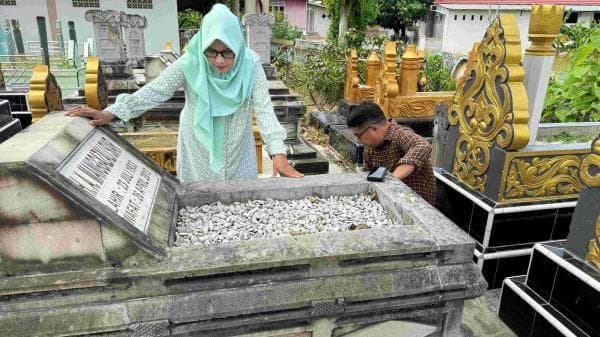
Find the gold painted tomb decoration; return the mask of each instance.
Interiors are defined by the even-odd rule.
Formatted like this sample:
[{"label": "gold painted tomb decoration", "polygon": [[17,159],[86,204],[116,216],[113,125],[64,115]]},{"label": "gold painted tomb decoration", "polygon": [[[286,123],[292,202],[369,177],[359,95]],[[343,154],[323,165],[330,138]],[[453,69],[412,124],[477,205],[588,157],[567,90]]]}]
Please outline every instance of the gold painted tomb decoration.
[{"label": "gold painted tomb decoration", "polygon": [[377,53],[373,51],[368,58],[366,67],[367,67],[365,84],[361,84],[358,72],[358,56],[355,49],[350,49],[348,58],[348,62],[346,72],[346,77],[344,87],[344,98],[346,101],[356,103],[368,100],[372,100],[374,95],[374,88],[380,63]]},{"label": "gold painted tomb decoration", "polygon": [[[582,159],[579,173],[582,183],[589,188],[600,188],[600,136],[595,139],[592,145],[591,152]],[[593,263],[596,267],[600,269],[600,208],[597,208],[596,212],[595,227],[595,237],[588,243],[588,252],[585,258],[587,261]]]},{"label": "gold painted tomb decoration", "polygon": [[62,100],[62,95],[61,90],[57,83],[55,78],[50,71],[48,65],[38,65],[33,68],[33,72],[30,84],[30,88],[28,98],[32,115],[32,123],[34,123],[49,113],[55,111],[60,111],[64,110]]},{"label": "gold painted tomb decoration", "polygon": [[448,115],[449,125],[459,125],[460,136],[455,145],[455,155],[452,171],[453,175],[476,191],[483,192],[488,179],[487,172],[490,165],[490,151],[495,144],[503,149],[512,150],[526,146],[529,140],[528,121],[528,102],[524,83],[524,73],[521,63],[521,47],[518,28],[515,17],[510,15],[502,15],[489,26],[481,43],[477,48],[477,60],[468,64],[465,76],[461,78]]},{"label": "gold painted tomb decoration", "polygon": [[[402,71],[409,75],[401,74],[400,83],[396,79],[396,42],[390,41],[385,44],[384,55],[375,88],[375,95],[374,100],[382,109],[387,118],[430,118],[434,116],[435,112],[434,106],[441,103],[450,105],[454,92],[441,92],[415,93],[416,89],[417,73],[418,68],[423,59],[423,55],[419,53],[414,46],[409,46],[407,56],[406,62],[410,64],[404,66]],[[401,86],[409,95],[402,95],[399,93]]]},{"label": "gold painted tomb decoration", "polygon": [[84,84],[86,104],[90,107],[99,110],[106,108],[108,101],[108,96],[107,87],[102,70],[99,58],[95,57],[88,57],[86,66],[85,77],[85,86]]},{"label": "gold painted tomb decoration", "polygon": [[554,40],[558,37],[561,28],[565,10],[564,6],[560,5],[532,5],[530,17],[529,30],[528,36],[532,46],[526,49],[526,54],[536,56],[554,56],[556,51],[553,45]]},{"label": "gold painted tomb decoration", "polygon": [[[583,157],[590,151],[584,144],[570,146],[552,145],[527,145],[530,137],[528,126],[528,98],[524,82],[524,74],[519,33],[515,17],[511,15],[502,15],[490,24],[481,42],[475,44],[468,61],[466,71],[459,81],[448,116],[449,125],[455,130],[455,139],[448,144],[455,156],[443,166],[458,180],[476,191],[501,204],[551,201],[577,198],[582,189],[584,176],[580,176],[580,171],[590,160]],[[556,15],[557,11],[551,6],[536,9],[536,15]],[[537,29],[538,34],[545,36],[549,34]]]}]

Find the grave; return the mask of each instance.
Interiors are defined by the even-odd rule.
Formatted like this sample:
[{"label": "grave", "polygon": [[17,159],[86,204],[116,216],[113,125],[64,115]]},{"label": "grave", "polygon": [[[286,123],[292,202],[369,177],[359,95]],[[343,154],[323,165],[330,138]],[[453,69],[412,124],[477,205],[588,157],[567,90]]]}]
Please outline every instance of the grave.
[{"label": "grave", "polygon": [[0,100],[0,144],[17,133],[22,130],[21,125],[19,120],[12,117],[9,101],[5,100]]},{"label": "grave", "polygon": [[[461,78],[453,103],[448,110],[448,124],[443,131],[446,135],[445,145],[438,167],[434,169],[437,182],[438,197],[436,207],[463,229],[477,242],[474,258],[491,288],[499,288],[505,276],[525,275],[534,243],[566,238],[576,201],[582,186],[578,171],[580,162],[589,149],[589,144],[528,145],[531,135],[528,123],[531,104],[524,81],[526,76],[541,78],[532,68],[523,69],[518,27],[513,16],[501,16],[489,26],[483,39],[475,48],[476,56],[468,63],[466,75]],[[533,64],[554,53],[548,36],[556,35],[561,22],[563,8],[559,6],[533,6],[530,36],[536,46],[542,39],[549,50],[542,56],[534,54],[529,49],[524,64]]]},{"label": "grave", "polygon": [[344,95],[344,99],[338,102],[338,112],[315,112],[310,115],[311,123],[329,135],[329,145],[344,157],[357,164],[362,164],[362,157],[363,147],[346,126],[346,121],[352,109],[362,101],[370,100],[378,104],[382,109],[386,117],[394,119],[397,123],[409,126],[418,134],[431,141],[433,136],[434,114],[436,104],[451,102],[453,92],[443,92],[416,93],[418,69],[423,61],[423,55],[417,51],[414,45],[409,45],[403,55],[399,80],[396,75],[396,47],[395,42],[387,42],[381,62],[373,52],[367,60],[367,73],[365,85],[361,85],[358,77],[356,52],[351,50],[346,75]]},{"label": "grave", "polygon": [[[355,173],[297,179],[278,178],[249,181],[203,182],[184,186],[107,127],[91,127],[86,118],[72,118],[53,112],[0,145],[0,323],[2,336],[59,335],[151,336],[180,335],[247,336],[254,332],[272,336],[362,336],[396,327],[400,336],[458,336],[463,300],[481,295],[487,285],[472,261],[473,240],[401,182],[391,177],[380,183],[367,182],[364,174]],[[228,206],[255,200],[309,200],[360,194],[370,194],[399,226],[284,236],[182,247],[173,247],[179,215],[190,208],[208,206],[218,201]]]},{"label": "grave", "polygon": [[591,147],[591,152],[586,155],[580,163],[579,172],[584,187],[577,202],[570,225],[570,230],[566,241],[558,241],[536,244],[533,249],[526,275],[510,277],[504,280],[500,301],[499,316],[518,336],[600,336],[600,325],[598,321],[600,294],[600,251],[599,246],[600,222],[600,181],[598,173],[600,168],[600,136]]}]

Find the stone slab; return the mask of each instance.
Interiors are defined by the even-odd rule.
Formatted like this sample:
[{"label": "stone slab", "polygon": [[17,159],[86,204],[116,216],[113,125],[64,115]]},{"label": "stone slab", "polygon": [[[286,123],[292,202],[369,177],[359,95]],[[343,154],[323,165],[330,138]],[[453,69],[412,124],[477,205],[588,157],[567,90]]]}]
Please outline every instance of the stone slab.
[{"label": "stone slab", "polygon": [[[165,257],[173,228],[173,211],[177,182],[126,141],[107,128],[92,128],[87,119],[65,117],[62,111],[48,115],[24,131],[17,134],[0,145],[0,178],[6,182],[14,181],[22,191],[23,199],[10,200],[0,203],[0,214],[11,215],[3,223],[10,225],[26,225],[33,221],[63,222],[93,220],[103,229],[102,244],[106,250],[104,259],[113,263],[123,263],[118,255],[112,256],[108,231],[113,231],[116,242],[130,246],[130,250],[140,249],[151,257],[160,259]],[[36,206],[41,208],[39,212],[27,213],[28,208],[20,205],[30,195],[46,198]],[[0,184],[0,199],[11,195],[12,184]],[[52,215],[54,204],[62,204],[56,211],[63,212],[61,216]],[[19,261],[25,257],[18,253],[11,260]],[[38,242],[38,249],[45,249],[42,242]]]},{"label": "stone slab", "polygon": [[438,330],[436,326],[403,321],[389,321],[381,323],[375,324],[351,333],[343,335],[343,337],[372,337],[376,336],[397,337],[432,337]]},{"label": "stone slab", "polygon": [[349,102],[345,100],[340,100],[338,103],[338,113],[347,118],[348,118],[352,109],[359,105],[357,104],[359,103]]},{"label": "stone slab", "polygon": [[310,124],[316,127],[326,133],[329,133],[331,125],[337,125],[346,126],[347,119],[342,115],[336,112],[331,112],[317,111],[310,114]]},{"label": "stone slab", "polygon": [[342,125],[330,125],[329,140],[329,145],[339,153],[342,157],[347,159],[356,164],[362,164],[363,160],[364,145],[360,144],[349,128]]},{"label": "stone slab", "polygon": [[289,94],[289,89],[282,81],[278,80],[269,80],[269,94],[274,95],[282,95]]}]

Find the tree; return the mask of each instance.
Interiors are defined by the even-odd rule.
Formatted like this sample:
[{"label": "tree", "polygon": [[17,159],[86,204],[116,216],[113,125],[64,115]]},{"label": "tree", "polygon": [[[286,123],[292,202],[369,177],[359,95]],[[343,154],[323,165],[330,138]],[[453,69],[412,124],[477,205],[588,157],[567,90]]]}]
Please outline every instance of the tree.
[{"label": "tree", "polygon": [[337,40],[343,45],[345,45],[346,32],[351,28],[359,32],[364,32],[367,26],[376,20],[378,12],[378,7],[377,0],[324,0],[329,12],[333,16],[330,22],[329,35],[330,42]]},{"label": "tree", "polygon": [[406,37],[406,28],[413,24],[427,13],[429,7],[432,3],[432,0],[378,0],[379,6],[379,14],[377,18],[377,23],[385,28],[393,29],[395,34],[393,39],[396,40],[401,36]]}]

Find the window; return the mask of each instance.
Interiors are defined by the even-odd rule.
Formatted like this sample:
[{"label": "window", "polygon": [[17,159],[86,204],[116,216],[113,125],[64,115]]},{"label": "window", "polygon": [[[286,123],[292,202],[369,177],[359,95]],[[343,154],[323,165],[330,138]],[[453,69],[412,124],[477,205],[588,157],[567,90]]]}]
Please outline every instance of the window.
[{"label": "window", "polygon": [[596,13],[594,13],[593,20],[594,22],[599,23],[600,23],[600,12]]},{"label": "window", "polygon": [[569,15],[566,21],[566,23],[577,23],[578,19],[578,12],[572,12],[570,13],[566,13],[566,15]]},{"label": "window", "polygon": [[467,20],[466,19],[466,15],[463,15],[462,18],[463,21]]},{"label": "window", "polygon": [[0,0],[0,6],[16,6],[16,0]]},{"label": "window", "polygon": [[458,15],[454,15],[454,20],[457,20]]},{"label": "window", "polygon": [[152,9],[153,5],[152,0],[127,0],[127,8],[147,9]]},{"label": "window", "polygon": [[471,20],[474,21],[475,15],[471,15]]},{"label": "window", "polygon": [[73,7],[85,7],[100,8],[99,1],[100,0],[72,0],[72,3]]},{"label": "window", "polygon": [[480,21],[483,21],[483,15],[480,15]]}]

